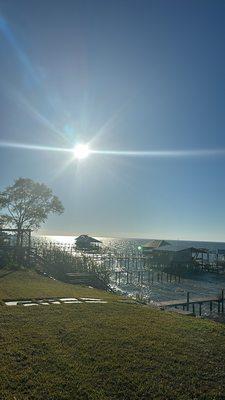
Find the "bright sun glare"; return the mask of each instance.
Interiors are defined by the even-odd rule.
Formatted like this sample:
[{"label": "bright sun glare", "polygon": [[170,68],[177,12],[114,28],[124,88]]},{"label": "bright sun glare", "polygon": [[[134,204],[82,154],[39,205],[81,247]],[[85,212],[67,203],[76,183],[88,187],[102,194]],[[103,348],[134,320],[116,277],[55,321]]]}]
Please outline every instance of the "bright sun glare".
[{"label": "bright sun glare", "polygon": [[90,152],[89,148],[87,144],[77,144],[74,148],[74,154],[75,158],[79,159],[83,159],[89,156]]}]

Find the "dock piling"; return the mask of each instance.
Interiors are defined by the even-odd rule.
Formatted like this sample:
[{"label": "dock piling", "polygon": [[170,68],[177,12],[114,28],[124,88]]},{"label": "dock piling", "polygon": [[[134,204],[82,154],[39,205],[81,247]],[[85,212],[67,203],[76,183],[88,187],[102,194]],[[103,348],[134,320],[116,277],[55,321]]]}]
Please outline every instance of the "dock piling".
[{"label": "dock piling", "polygon": [[224,313],[224,289],[222,289],[221,294],[221,299],[222,313]]},{"label": "dock piling", "polygon": [[210,300],[210,314],[212,312],[213,304],[212,300],[211,302]]},{"label": "dock piling", "polygon": [[190,296],[190,292],[187,292],[187,311],[189,311],[189,306]]}]

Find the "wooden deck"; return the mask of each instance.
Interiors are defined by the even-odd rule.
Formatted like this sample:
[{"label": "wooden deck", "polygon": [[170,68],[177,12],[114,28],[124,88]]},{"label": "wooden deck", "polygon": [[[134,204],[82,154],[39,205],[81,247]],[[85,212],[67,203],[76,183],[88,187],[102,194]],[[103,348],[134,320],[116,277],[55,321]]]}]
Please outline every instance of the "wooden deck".
[{"label": "wooden deck", "polygon": [[190,316],[190,308],[192,308],[192,315],[196,315],[196,305],[197,307],[199,312],[199,316],[201,316],[202,312],[202,305],[208,303],[210,312],[211,313],[213,309],[213,302],[218,304],[217,305],[217,311],[218,313],[222,312],[223,314],[224,310],[224,289],[221,290],[221,295],[216,296],[204,297],[198,297],[191,299],[190,298],[190,292],[187,292],[187,296],[186,300],[182,299],[183,300],[176,300],[164,301],[156,303],[156,307],[157,306],[162,309],[170,308],[172,310],[179,310],[178,307],[182,307],[183,311],[187,311]]},{"label": "wooden deck", "polygon": [[186,306],[188,302],[189,306],[191,304],[198,303],[215,302],[222,300],[218,296],[216,297],[200,297],[192,299],[188,301],[186,300],[188,299],[182,300],[174,300],[158,302],[157,305],[157,306],[162,307],[169,307],[182,306]]}]

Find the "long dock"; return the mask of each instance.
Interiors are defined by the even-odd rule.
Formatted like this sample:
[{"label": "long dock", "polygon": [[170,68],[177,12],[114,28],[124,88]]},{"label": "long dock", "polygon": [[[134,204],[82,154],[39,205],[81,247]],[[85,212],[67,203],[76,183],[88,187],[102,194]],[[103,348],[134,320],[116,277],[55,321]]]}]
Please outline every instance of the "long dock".
[{"label": "long dock", "polygon": [[179,275],[169,273],[161,271],[150,270],[146,269],[119,269],[112,271],[112,273],[115,277],[115,281],[120,284],[122,277],[126,277],[126,282],[127,284],[131,284],[135,282],[135,280],[139,283],[143,284],[144,282],[147,283],[162,282],[175,283],[173,282],[180,283],[181,283],[181,276]]},{"label": "long dock", "polygon": [[157,306],[162,309],[169,308],[175,308],[182,307],[183,310],[190,311],[191,306],[192,308],[192,312],[195,316],[196,314],[195,306],[198,305],[199,307],[199,314],[201,317],[202,311],[202,305],[205,304],[209,304],[210,312],[212,312],[213,307],[213,303],[217,303],[217,309],[218,313],[222,312],[223,314],[224,310],[224,289],[222,289],[221,294],[220,296],[204,297],[199,297],[192,299],[190,299],[190,294],[188,291],[186,300],[171,300],[167,301],[157,302],[156,305]]},{"label": "long dock", "polygon": [[[174,300],[170,300],[172,301],[168,301],[158,302],[157,305],[161,307],[168,307],[183,306],[187,305],[187,300],[182,301]],[[216,302],[218,301],[218,297],[200,297],[190,300],[189,301],[189,305],[190,305],[194,303],[207,303],[213,301],[211,302]]]}]

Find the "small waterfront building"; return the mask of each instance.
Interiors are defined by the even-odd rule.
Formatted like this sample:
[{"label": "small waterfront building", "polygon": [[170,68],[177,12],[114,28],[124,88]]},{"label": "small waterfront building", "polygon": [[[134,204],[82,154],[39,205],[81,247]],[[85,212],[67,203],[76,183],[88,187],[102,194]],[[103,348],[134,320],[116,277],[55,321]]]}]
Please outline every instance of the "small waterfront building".
[{"label": "small waterfront building", "polygon": [[209,250],[204,248],[199,248],[183,246],[182,243],[177,242],[177,243],[165,241],[166,240],[153,240],[143,245],[142,248],[143,255],[145,255],[153,265],[164,266],[179,266],[183,265],[188,266],[202,266],[209,261]]},{"label": "small waterfront building", "polygon": [[163,248],[165,251],[167,248],[170,249],[170,243],[164,240],[153,240],[151,241],[146,243],[142,246],[142,250],[144,254],[151,252],[156,249]]},{"label": "small waterfront building", "polygon": [[84,235],[80,235],[76,240],[76,248],[82,250],[86,250],[90,251],[91,250],[98,251],[102,242],[97,239],[94,238],[83,234]]}]

